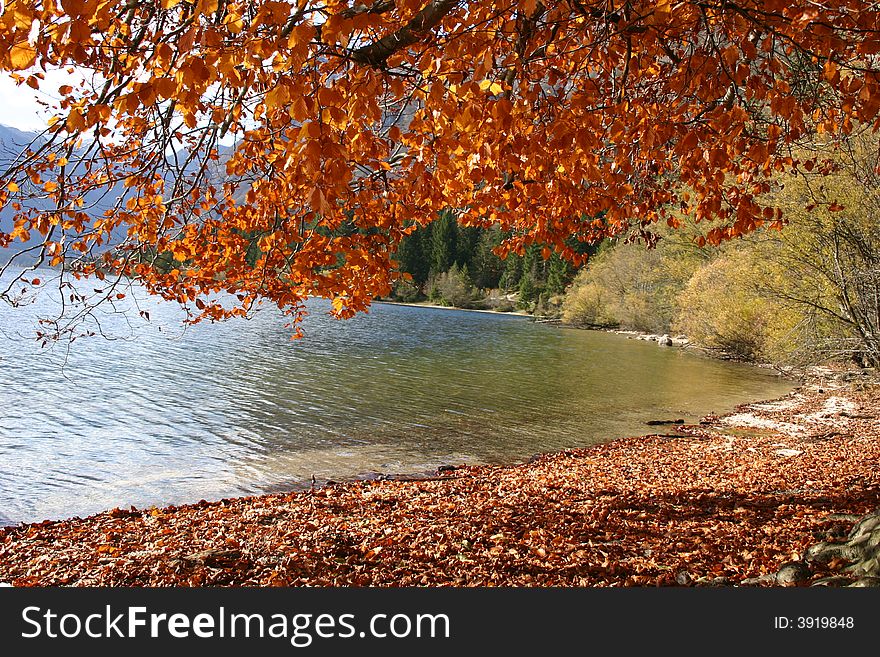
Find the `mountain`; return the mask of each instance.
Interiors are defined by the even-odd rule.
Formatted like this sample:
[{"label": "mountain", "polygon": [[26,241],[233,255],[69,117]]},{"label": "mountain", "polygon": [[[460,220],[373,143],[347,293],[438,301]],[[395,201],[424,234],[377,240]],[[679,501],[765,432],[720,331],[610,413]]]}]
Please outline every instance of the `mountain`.
[{"label": "mountain", "polygon": [[[28,145],[40,139],[40,135],[35,132],[24,131],[8,126],[0,125],[0,175]],[[108,190],[97,190],[86,194],[83,211],[96,218],[103,215],[105,211],[114,207],[121,195],[123,199],[129,191],[120,185]],[[225,172],[225,163],[233,153],[234,147],[218,146],[219,161],[211,164],[208,176],[215,184],[222,182]],[[39,243],[41,236],[35,235],[26,243],[17,242],[6,249],[0,249],[0,263],[8,261],[11,256]],[[13,229],[14,210],[10,207],[0,208],[0,231],[9,232]],[[184,168],[183,175],[195,173],[198,169],[199,163],[195,160]],[[38,209],[42,207],[49,208],[49,202],[32,201],[32,206]],[[110,243],[121,241],[126,233],[122,228]],[[174,180],[173,174],[166,174],[166,190],[170,188]],[[182,162],[187,158],[185,152],[177,152],[176,157],[177,161]]]},{"label": "mountain", "polygon": [[37,132],[28,132],[0,124],[0,166],[8,164],[10,155],[16,154],[29,144],[40,137]]},{"label": "mountain", "polygon": [[[16,128],[0,124],[0,176],[25,148],[34,141],[39,140],[39,133],[23,131]],[[0,263],[6,262],[13,254],[39,243],[39,236],[35,236],[25,243],[17,242],[6,249],[0,250]],[[0,208],[0,231],[9,233],[12,229],[14,210],[9,206]]]}]

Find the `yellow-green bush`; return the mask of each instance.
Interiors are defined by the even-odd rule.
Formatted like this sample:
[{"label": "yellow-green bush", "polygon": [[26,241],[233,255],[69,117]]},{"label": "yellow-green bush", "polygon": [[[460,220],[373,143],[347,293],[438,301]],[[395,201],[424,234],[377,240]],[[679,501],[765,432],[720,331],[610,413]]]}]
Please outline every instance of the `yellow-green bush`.
[{"label": "yellow-green bush", "polygon": [[781,363],[808,365],[830,359],[848,359],[880,368],[880,170],[876,167],[880,136],[865,128],[838,142],[816,140],[809,149],[794,154],[805,160],[818,152],[835,166],[830,175],[821,175],[818,166],[776,174],[772,191],[762,199],[768,206],[781,208],[788,223],[782,230],[763,229],[731,243],[697,249],[694,238],[704,226],[683,224],[678,230],[663,229],[658,247],[652,251],[639,244],[608,244],[588,264],[569,289],[564,306],[564,319],[571,324],[613,326],[652,332],[683,332],[698,344],[719,348],[741,357]]},{"label": "yellow-green bush", "polygon": [[684,333],[697,343],[708,347],[717,348],[742,358],[774,361],[785,357],[800,318],[777,300],[767,296],[761,291],[766,274],[766,264],[754,258],[755,250],[743,249],[736,252],[718,257],[698,270],[678,297],[678,311],[673,326],[674,330]]},{"label": "yellow-green bush", "polygon": [[687,236],[671,234],[653,249],[647,249],[643,243],[608,244],[595,256],[579,274],[568,291],[563,308],[563,320],[573,325],[612,326],[650,332],[668,332],[677,311],[676,298],[705,257]]}]

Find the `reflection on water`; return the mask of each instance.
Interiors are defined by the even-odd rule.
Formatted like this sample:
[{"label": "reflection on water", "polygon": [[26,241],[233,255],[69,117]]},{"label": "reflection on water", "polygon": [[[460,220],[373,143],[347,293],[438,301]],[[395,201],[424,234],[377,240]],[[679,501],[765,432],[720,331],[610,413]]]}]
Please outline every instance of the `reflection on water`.
[{"label": "reflection on water", "polygon": [[82,515],[113,507],[160,505],[256,493],[300,484],[310,478],[341,478],[371,472],[420,472],[448,463],[513,462],[538,453],[646,432],[645,420],[699,416],[729,410],[737,403],[784,394],[791,386],[775,377],[746,366],[715,361],[610,334],[553,328],[516,317],[376,304],[370,313],[342,323],[326,316],[327,304],[313,302],[304,340],[291,341],[284,317],[267,310],[252,320],[198,325],[181,333],[177,307],[147,299],[152,323],[132,321],[132,330],[119,315],[104,317],[105,331],[130,337],[112,341],[96,338],[75,342],[69,353],[41,348],[15,336],[30,331],[31,316],[47,309],[47,302],[17,311],[0,304],[0,515],[17,522]]}]

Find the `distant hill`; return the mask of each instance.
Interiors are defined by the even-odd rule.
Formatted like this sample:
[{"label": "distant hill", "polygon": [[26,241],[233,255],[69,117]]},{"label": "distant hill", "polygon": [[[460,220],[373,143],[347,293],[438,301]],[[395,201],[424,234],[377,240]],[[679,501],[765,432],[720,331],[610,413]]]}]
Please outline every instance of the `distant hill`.
[{"label": "distant hill", "polygon": [[38,133],[22,131],[18,129],[0,124],[0,167],[4,164],[8,163],[10,154],[16,154],[33,141],[38,138]]},{"label": "distant hill", "polygon": [[[27,146],[39,138],[39,133],[24,131],[5,125],[0,125],[0,172],[5,170]],[[13,254],[39,242],[38,236],[23,244],[19,242],[6,249],[0,249],[0,263],[6,262]],[[9,207],[0,208],[0,231],[9,232],[12,228],[14,211]]]},{"label": "distant hill", "polygon": [[[20,130],[9,126],[0,125],[0,174],[27,146],[40,138],[39,133]],[[126,190],[120,186],[116,189],[96,191],[86,195],[84,209],[90,216],[98,217],[114,206],[120,196],[126,194]],[[225,174],[225,164],[234,151],[233,147],[218,146],[219,161],[211,165],[209,177],[219,184]],[[6,249],[0,249],[0,263],[8,261],[12,255],[39,243],[39,236],[34,236],[26,243],[17,243]],[[7,233],[12,229],[14,212],[11,207],[0,208],[0,230]],[[192,163],[185,169],[185,175],[197,171],[198,163]],[[165,185],[172,185],[173,178],[167,176]],[[121,230],[116,241],[123,239],[124,231]],[[178,154],[179,161],[185,161],[185,155]],[[240,192],[242,198],[244,193]]]},{"label": "distant hill", "polygon": [[[8,166],[31,144],[40,139],[39,133],[19,130],[12,127],[0,125],[0,172]],[[126,193],[120,185],[119,191],[113,190],[106,192],[98,191],[90,193],[85,196],[85,204],[83,208],[90,216],[97,217],[103,215],[105,211],[113,206],[120,194]],[[0,262],[7,262],[14,254],[40,243],[41,237],[36,234],[26,243],[17,242],[6,249],[0,249]],[[15,211],[10,207],[0,208],[0,231],[9,232],[12,228]],[[48,201],[32,201],[32,206],[38,209],[42,207],[47,208],[52,207]],[[28,264],[29,258],[23,256],[18,260],[23,264]],[[119,239],[123,238],[120,233]]]}]

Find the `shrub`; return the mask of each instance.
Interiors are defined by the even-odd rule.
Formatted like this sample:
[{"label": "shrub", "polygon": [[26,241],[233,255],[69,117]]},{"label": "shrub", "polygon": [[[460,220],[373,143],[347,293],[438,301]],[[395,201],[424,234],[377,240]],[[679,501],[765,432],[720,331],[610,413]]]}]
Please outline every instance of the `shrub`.
[{"label": "shrub", "polygon": [[613,326],[655,333],[669,333],[677,308],[675,299],[694,272],[705,259],[705,255],[686,237],[676,236],[676,240],[663,238],[655,249],[648,249],[642,244],[629,244],[613,243],[606,244],[578,275],[567,294],[563,306],[563,321],[576,325],[599,326]]},{"label": "shrub", "polygon": [[454,264],[449,271],[437,275],[431,280],[429,298],[435,303],[460,307],[468,305],[476,300],[476,292],[470,280],[466,267],[460,268]]}]

